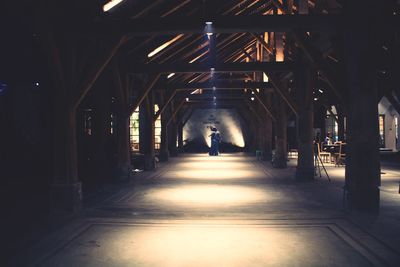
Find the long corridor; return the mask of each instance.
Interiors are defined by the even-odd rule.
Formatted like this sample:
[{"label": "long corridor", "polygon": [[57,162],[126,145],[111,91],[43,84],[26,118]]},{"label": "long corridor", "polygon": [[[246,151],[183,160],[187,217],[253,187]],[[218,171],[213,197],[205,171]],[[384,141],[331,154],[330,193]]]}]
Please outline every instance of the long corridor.
[{"label": "long corridor", "polygon": [[173,159],[153,172],[142,172],[137,175],[132,183],[103,198],[88,203],[81,215],[63,228],[45,238],[30,251],[27,256],[17,259],[21,265],[48,266],[161,266],[165,267],[250,266],[394,266],[400,261],[398,253],[353,222],[343,210],[341,182],[331,182],[322,177],[311,183],[298,183],[293,180],[293,167],[281,170],[273,169],[251,157],[241,154],[226,154],[216,157],[198,154],[188,154]]}]

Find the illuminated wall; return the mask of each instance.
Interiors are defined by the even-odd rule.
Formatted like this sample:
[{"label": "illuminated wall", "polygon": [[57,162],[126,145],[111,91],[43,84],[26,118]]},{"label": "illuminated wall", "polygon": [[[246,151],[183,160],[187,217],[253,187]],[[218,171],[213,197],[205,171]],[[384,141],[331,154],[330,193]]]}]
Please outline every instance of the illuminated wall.
[{"label": "illuminated wall", "polygon": [[239,147],[245,147],[245,138],[244,138],[246,130],[242,126],[244,123],[236,110],[230,109],[197,109],[192,115],[186,124],[183,130],[183,139],[187,142],[202,139],[210,146],[211,141],[209,136],[211,132],[209,128],[210,125],[216,127],[220,133],[222,138],[222,142],[229,143]]}]

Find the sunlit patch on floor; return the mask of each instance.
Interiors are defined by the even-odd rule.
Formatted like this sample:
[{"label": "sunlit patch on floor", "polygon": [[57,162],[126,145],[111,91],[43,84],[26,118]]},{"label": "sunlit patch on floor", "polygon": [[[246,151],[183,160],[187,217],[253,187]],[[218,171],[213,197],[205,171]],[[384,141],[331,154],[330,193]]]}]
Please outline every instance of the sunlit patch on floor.
[{"label": "sunlit patch on floor", "polygon": [[229,170],[244,169],[249,167],[248,163],[239,162],[235,162],[226,160],[221,160],[219,161],[206,161],[208,162],[200,161],[196,161],[181,163],[177,164],[177,168],[175,169],[189,170],[193,170],[197,171],[199,169],[205,169],[209,170],[220,169],[224,169],[225,171]]},{"label": "sunlit patch on floor", "polygon": [[78,238],[39,266],[138,266],[142,267],[157,266],[169,267],[186,266],[197,267],[220,266],[238,267],[263,266],[359,266],[371,266],[367,259],[334,233],[326,226],[293,226],[239,225],[154,224],[150,225],[141,224],[133,225],[93,225]]},{"label": "sunlit patch on floor", "polygon": [[181,171],[171,172],[170,175],[175,178],[183,178],[188,180],[192,179],[203,180],[213,180],[218,181],[216,180],[238,179],[245,179],[245,178],[261,176],[262,174],[261,172],[257,172],[253,171],[233,169],[229,171],[225,169],[218,169],[208,168],[205,170],[197,170]]},{"label": "sunlit patch on floor", "polygon": [[146,195],[145,201],[151,201],[160,202],[160,204],[189,205],[193,207],[200,206],[215,206],[217,207],[223,205],[243,205],[260,202],[264,202],[273,196],[266,195],[265,191],[253,187],[243,186],[223,186],[214,184],[216,185],[185,185],[151,191]]}]

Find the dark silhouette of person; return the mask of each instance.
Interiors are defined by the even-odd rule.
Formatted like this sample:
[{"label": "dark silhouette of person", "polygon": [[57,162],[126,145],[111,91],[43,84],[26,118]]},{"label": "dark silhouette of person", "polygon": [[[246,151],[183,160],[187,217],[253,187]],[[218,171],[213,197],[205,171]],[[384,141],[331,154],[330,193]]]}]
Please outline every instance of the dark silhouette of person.
[{"label": "dark silhouette of person", "polygon": [[219,144],[221,139],[219,131],[214,127],[210,127],[212,131],[212,133],[208,136],[211,137],[211,147],[209,153],[210,156],[217,156],[219,153]]},{"label": "dark silhouette of person", "polygon": [[325,145],[331,145],[332,143],[331,134],[329,131],[326,135],[324,142]]}]

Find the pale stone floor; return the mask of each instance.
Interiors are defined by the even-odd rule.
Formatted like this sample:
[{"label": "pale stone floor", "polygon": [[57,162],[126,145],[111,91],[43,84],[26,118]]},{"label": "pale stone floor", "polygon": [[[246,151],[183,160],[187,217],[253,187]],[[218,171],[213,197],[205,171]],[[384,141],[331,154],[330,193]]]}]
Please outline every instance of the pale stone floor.
[{"label": "pale stone floor", "polygon": [[398,189],[400,169],[395,167],[382,168],[381,211],[379,216],[374,216],[345,211],[342,200],[344,179],[344,167],[334,167],[331,163],[326,166],[332,182],[328,181],[324,174],[313,182],[299,183],[294,180],[295,161],[291,160],[287,169],[272,169],[269,164],[241,154],[226,154],[216,157],[198,154],[190,154],[171,159],[168,164],[162,164],[153,172],[143,172],[137,175],[132,183],[109,191],[104,197],[94,197],[86,202],[84,209],[75,219],[43,238],[11,262],[11,266],[135,266],[190,267],[225,266],[229,267],[276,266],[400,266],[400,196]]}]

